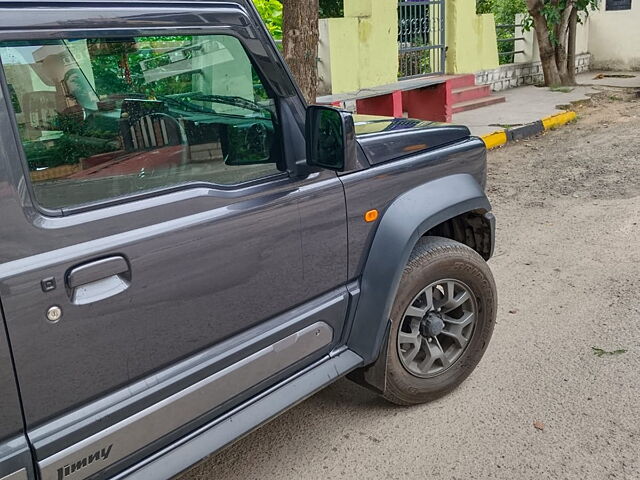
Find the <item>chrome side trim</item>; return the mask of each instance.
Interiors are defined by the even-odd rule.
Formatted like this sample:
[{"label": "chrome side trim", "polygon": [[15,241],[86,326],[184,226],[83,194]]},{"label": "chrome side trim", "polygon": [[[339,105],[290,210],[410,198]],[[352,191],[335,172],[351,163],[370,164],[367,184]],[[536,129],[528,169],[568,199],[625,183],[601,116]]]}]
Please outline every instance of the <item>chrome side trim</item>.
[{"label": "chrome side trim", "polygon": [[156,480],[172,478],[208,456],[230,444],[308,397],[354,369],[362,365],[362,358],[350,350],[346,350],[336,356],[326,358],[304,371],[228,413],[195,431],[136,465],[114,476],[112,480]]},{"label": "chrome side trim", "polygon": [[267,347],[106,429],[91,436],[78,443],[38,462],[42,480],[81,479],[93,474],[126,457],[146,445],[194,419],[311,354],[330,344],[333,339],[333,329],[324,322],[317,322]]},{"label": "chrome side trim", "polygon": [[27,469],[24,468],[20,469],[20,470],[3,477],[0,480],[26,480],[28,479],[26,470]]},{"label": "chrome side trim", "polygon": [[109,426],[127,418],[140,410],[148,407],[168,396],[178,392],[182,388],[174,388],[175,385],[189,385],[203,379],[257,351],[262,349],[291,334],[319,321],[324,321],[336,329],[342,325],[338,322],[334,323],[328,319],[344,318],[346,314],[347,293],[342,289],[338,289],[235,335],[202,351],[127,385],[75,410],[67,413],[29,431],[29,438],[36,453],[36,460],[42,460]]}]

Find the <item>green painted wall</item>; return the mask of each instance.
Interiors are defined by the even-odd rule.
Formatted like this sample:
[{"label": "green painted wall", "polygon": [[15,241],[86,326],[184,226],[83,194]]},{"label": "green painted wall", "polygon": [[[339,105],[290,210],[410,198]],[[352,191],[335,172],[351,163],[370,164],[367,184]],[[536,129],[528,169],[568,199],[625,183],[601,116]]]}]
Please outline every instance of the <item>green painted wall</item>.
[{"label": "green painted wall", "polygon": [[446,0],[446,41],[448,46],[446,67],[447,73],[452,74],[474,73],[481,70],[498,68],[499,64],[495,26],[493,14],[477,15],[475,11],[475,0]]}]

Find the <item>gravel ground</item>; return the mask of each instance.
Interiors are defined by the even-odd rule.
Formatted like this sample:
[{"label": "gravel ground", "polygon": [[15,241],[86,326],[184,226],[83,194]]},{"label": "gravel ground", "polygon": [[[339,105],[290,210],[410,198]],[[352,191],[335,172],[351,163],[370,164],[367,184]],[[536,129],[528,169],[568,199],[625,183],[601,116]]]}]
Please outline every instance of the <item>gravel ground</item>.
[{"label": "gravel ground", "polygon": [[322,479],[330,477],[368,479],[398,478],[419,479],[640,479],[640,155],[640,101],[620,92],[602,93],[593,105],[579,107],[579,123],[490,153],[489,193],[498,219],[497,252],[491,263],[499,288],[500,306],[493,341],[477,370],[460,388],[445,398],[423,406],[408,408],[394,407],[349,381],[341,380],[183,476],[182,480],[211,479]]}]

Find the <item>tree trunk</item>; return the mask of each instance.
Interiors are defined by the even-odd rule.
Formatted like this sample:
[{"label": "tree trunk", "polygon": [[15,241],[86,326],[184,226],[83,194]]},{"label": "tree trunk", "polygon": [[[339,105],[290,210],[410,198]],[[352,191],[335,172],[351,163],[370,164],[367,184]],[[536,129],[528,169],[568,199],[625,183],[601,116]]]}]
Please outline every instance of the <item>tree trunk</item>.
[{"label": "tree trunk", "polygon": [[556,63],[562,85],[569,85],[568,62],[568,29],[572,16],[576,11],[575,0],[569,0],[562,13],[560,22],[556,26],[555,33],[557,41],[555,51],[556,49]]},{"label": "tree trunk", "polygon": [[542,13],[543,4],[541,0],[527,0],[527,4],[528,10],[533,20],[535,31],[539,46],[540,56],[544,74],[545,86],[555,86],[561,84],[561,80],[556,62],[556,54],[555,49],[551,42],[549,35],[549,30],[544,16]]},{"label": "tree trunk", "polygon": [[564,84],[564,80],[566,76],[567,72],[567,54],[566,50],[567,38],[567,32],[565,27],[564,29],[561,23],[556,25],[555,31],[555,35],[557,40],[555,47],[555,61],[562,84]]},{"label": "tree trunk", "polygon": [[576,85],[575,71],[576,59],[576,47],[577,27],[578,13],[576,8],[574,8],[569,19],[567,49],[567,72],[565,85]]},{"label": "tree trunk", "polygon": [[315,103],[317,92],[317,64],[319,33],[318,25],[319,5],[319,0],[283,0],[283,48],[284,58],[291,70],[302,92],[309,103]]}]

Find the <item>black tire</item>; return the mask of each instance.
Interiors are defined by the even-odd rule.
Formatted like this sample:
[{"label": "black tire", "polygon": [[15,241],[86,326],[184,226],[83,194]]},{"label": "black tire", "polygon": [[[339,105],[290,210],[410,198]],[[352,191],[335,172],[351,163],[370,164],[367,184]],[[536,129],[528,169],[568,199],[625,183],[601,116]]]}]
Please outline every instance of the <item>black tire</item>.
[{"label": "black tire", "polygon": [[[386,350],[386,380],[383,395],[390,402],[401,405],[413,405],[430,401],[449,393],[467,378],[480,361],[488,345],[494,329],[497,305],[497,296],[495,282],[488,266],[479,254],[465,245],[449,239],[438,237],[424,237],[416,245],[404,271],[391,314],[392,323]],[[415,298],[427,287],[445,279],[454,281],[466,287],[475,308],[475,322],[464,347],[455,344],[457,358],[447,367],[442,363],[443,372],[431,374],[426,378],[410,371],[411,365],[407,365],[407,354],[398,343],[398,335],[401,329],[406,332],[408,322],[414,317],[405,317],[408,307],[416,305]],[[437,337],[430,337],[429,342],[433,345]],[[428,341],[424,335],[422,341]]]}]

